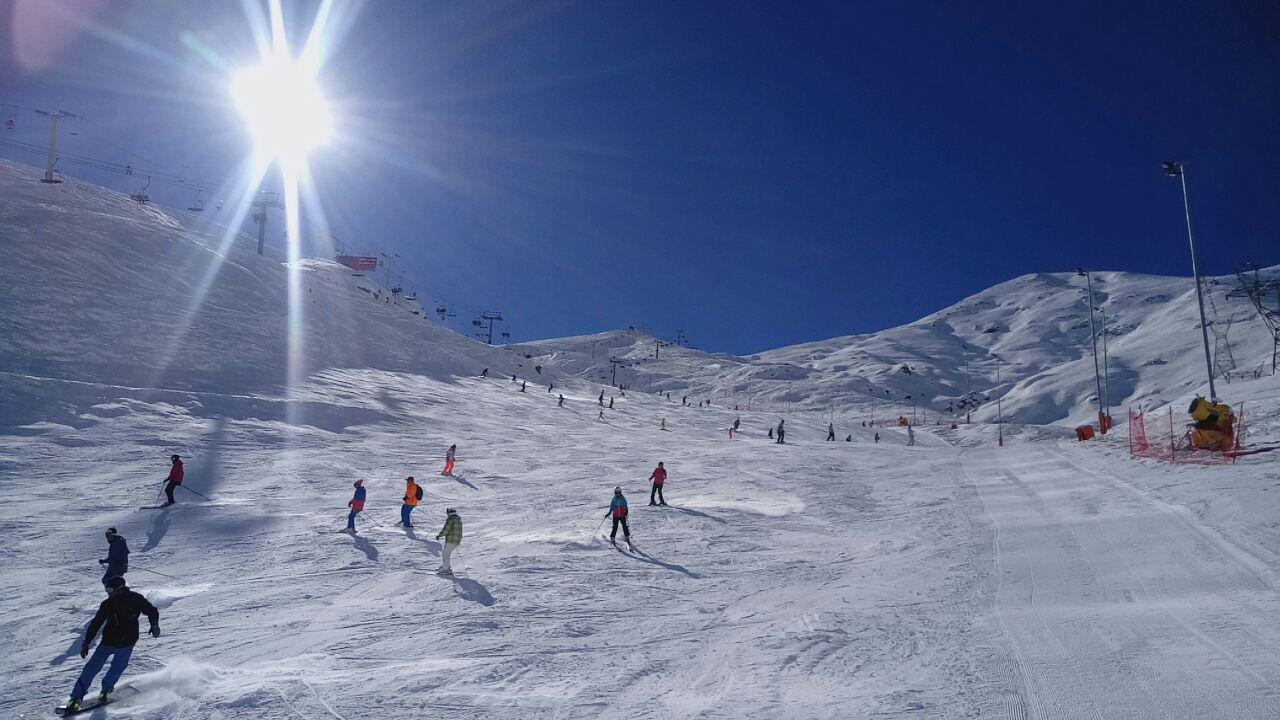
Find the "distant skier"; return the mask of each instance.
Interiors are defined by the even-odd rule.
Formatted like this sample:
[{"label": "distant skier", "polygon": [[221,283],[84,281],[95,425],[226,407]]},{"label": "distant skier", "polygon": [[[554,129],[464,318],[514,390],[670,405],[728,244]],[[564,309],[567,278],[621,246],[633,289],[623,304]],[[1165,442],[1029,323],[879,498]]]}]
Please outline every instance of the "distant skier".
[{"label": "distant skier", "polygon": [[682,406],[687,406],[687,395],[683,396],[682,397]]},{"label": "distant skier", "polygon": [[614,407],[614,398],[612,395],[609,400],[608,409],[613,409]]},{"label": "distant skier", "polygon": [[517,381],[517,377],[515,373],[513,373],[511,380],[512,383],[515,383]]},{"label": "distant skier", "polygon": [[665,417],[661,418],[660,430],[668,430],[666,423]]},{"label": "distant skier", "polygon": [[774,431],[772,427],[771,426],[768,430],[768,438],[770,439],[774,439]]},{"label": "distant skier", "polygon": [[604,420],[603,409],[601,409],[598,415],[597,420],[603,421]]},{"label": "distant skier", "polygon": [[150,622],[151,637],[160,637],[159,612],[146,598],[128,588],[123,577],[114,577],[107,581],[108,598],[102,602],[89,624],[80,651],[81,658],[88,657],[90,646],[101,628],[103,635],[98,647],[78,677],[66,707],[66,711],[79,711],[81,702],[97,674],[110,657],[111,664],[102,681],[98,704],[108,703],[118,681],[126,669],[139,636],[138,616],[146,614]]},{"label": "distant skier", "polygon": [[776,429],[777,444],[785,444],[785,436],[784,419],[780,419],[780,420]]},{"label": "distant skier", "polygon": [[835,441],[835,436],[833,423],[829,423],[828,428],[828,434],[827,441]]},{"label": "distant skier", "polygon": [[915,435],[912,426],[908,425],[907,427],[908,437],[908,446],[915,446]]},{"label": "distant skier", "polygon": [[519,391],[523,393],[526,392],[527,381],[521,381],[521,386]]},{"label": "distant skier", "polygon": [[599,405],[602,407],[604,406],[604,394],[603,390],[602,390],[599,395],[598,400]]},{"label": "distant skier", "polygon": [[880,441],[880,436],[878,432],[876,432],[874,437],[874,441],[877,445]]},{"label": "distant skier", "polygon": [[666,400],[670,401],[671,400],[671,396],[670,392],[667,392],[666,395]]},{"label": "distant skier", "polygon": [[167,500],[161,507],[171,506],[176,503],[174,496],[174,489],[182,484],[184,477],[184,467],[179,455],[175,454],[171,456],[171,469],[165,481],[166,483],[164,490]]},{"label": "distant skier", "polygon": [[561,393],[559,396],[558,403],[558,407],[564,408],[564,397]]},{"label": "distant skier", "polygon": [[462,521],[455,508],[448,508],[446,512],[447,516],[444,526],[436,536],[436,540],[444,540],[442,551],[442,564],[437,573],[452,575],[450,560],[451,555],[462,542]]},{"label": "distant skier", "polygon": [[851,442],[852,440],[852,436],[850,433],[846,438],[846,442]]},{"label": "distant skier", "polygon": [[553,383],[549,383],[547,391],[549,395],[554,389],[554,385]]},{"label": "distant skier", "polygon": [[112,578],[118,577],[122,578],[128,570],[128,558],[130,553],[125,538],[119,535],[115,527],[109,527],[105,532],[105,537],[109,544],[107,558],[99,560],[99,564],[106,566],[102,581],[105,588]]},{"label": "distant skier", "polygon": [[616,543],[616,535],[620,524],[623,529],[625,540],[630,544],[630,530],[627,522],[628,510],[627,502],[620,487],[615,487],[614,492],[614,496],[612,500],[608,511],[605,518],[612,517],[613,521],[610,537],[610,541]]},{"label": "distant skier", "polygon": [[732,427],[734,431],[738,431],[740,426],[740,418],[735,418],[735,420]]},{"label": "distant skier", "polygon": [[483,369],[480,377],[483,378],[487,378],[488,374],[488,369],[487,367]]},{"label": "distant skier", "polygon": [[423,490],[416,482],[414,476],[409,476],[406,480],[406,488],[404,498],[404,502],[401,509],[402,520],[401,525],[407,528],[412,528],[411,517],[412,510],[417,506],[423,497]]},{"label": "distant skier", "polygon": [[[652,473],[649,479],[652,481],[651,494],[649,505],[667,505],[663,495],[663,488],[667,474],[663,462],[659,461],[657,468]],[[656,504],[654,500],[656,494],[658,501]]]},{"label": "distant skier", "polygon": [[441,474],[445,476],[452,476],[455,465],[456,450],[457,446],[454,444],[449,447],[446,453],[445,465]]},{"label": "distant skier", "polygon": [[352,499],[347,503],[350,509],[346,531],[354,535],[356,531],[355,521],[358,514],[363,511],[365,505],[366,493],[366,488],[364,488],[362,479],[358,479],[353,485],[354,489],[354,493]]}]

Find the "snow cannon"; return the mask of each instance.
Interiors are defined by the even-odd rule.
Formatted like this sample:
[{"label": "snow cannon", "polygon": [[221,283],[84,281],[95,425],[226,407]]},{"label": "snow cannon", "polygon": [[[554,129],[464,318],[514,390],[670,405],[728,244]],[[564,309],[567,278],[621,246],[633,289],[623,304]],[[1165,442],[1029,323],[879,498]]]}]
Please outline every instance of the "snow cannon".
[{"label": "snow cannon", "polygon": [[1196,396],[1189,406],[1188,411],[1194,422],[1190,435],[1190,441],[1193,448],[1220,452],[1232,449],[1234,440],[1234,426],[1236,419],[1232,409],[1224,403],[1208,400],[1201,396]]}]

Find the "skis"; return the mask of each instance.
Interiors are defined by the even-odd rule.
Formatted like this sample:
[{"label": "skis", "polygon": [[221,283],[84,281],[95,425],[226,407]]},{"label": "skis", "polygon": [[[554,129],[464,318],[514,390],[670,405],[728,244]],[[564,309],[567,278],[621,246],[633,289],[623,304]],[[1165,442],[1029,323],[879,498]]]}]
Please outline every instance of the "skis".
[{"label": "skis", "polygon": [[145,506],[141,506],[137,509],[143,510],[156,509],[166,509],[173,506],[177,504],[176,502],[172,505],[165,504],[157,505]]},{"label": "skis", "polygon": [[[628,551],[637,552],[637,548],[633,544],[629,538],[623,539],[625,540]],[[611,538],[610,541],[614,548],[622,552],[623,548],[619,545],[616,540]]]},{"label": "skis", "polygon": [[54,711],[56,715],[64,717],[69,717],[85,713],[110,704],[110,700],[103,702],[96,701],[84,704],[73,710],[69,710],[64,706],[57,707]]}]

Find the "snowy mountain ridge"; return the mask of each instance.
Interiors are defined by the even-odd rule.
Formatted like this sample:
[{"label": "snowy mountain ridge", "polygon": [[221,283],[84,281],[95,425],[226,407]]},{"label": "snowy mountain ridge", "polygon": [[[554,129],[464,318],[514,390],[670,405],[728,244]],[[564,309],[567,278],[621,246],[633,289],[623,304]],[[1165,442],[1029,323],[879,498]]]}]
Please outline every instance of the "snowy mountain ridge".
[{"label": "snowy mountain ridge", "polygon": [[[620,380],[634,387],[742,407],[805,409],[861,417],[909,414],[913,405],[944,417],[963,416],[966,396],[975,399],[974,419],[991,420],[997,416],[996,399],[1001,397],[1006,420],[1032,424],[1085,422],[1096,415],[1096,389],[1085,280],[1074,273],[1038,273],[1018,277],[978,293],[915,322],[874,333],[833,338],[742,356],[706,353],[688,348],[658,346],[655,337],[633,330],[526,343],[515,350],[594,381],[611,379],[610,356],[625,361]],[[1099,341],[1105,339],[1110,401],[1117,419],[1127,405],[1160,404],[1203,387],[1206,373],[1192,279],[1117,272],[1092,273]],[[1228,327],[1233,369],[1238,379],[1270,367],[1271,339],[1248,300],[1235,294],[1235,277],[1206,278],[1211,313],[1219,329]],[[1220,394],[1229,399],[1229,385],[1220,379]],[[1278,266],[1263,271],[1280,275]]]}]

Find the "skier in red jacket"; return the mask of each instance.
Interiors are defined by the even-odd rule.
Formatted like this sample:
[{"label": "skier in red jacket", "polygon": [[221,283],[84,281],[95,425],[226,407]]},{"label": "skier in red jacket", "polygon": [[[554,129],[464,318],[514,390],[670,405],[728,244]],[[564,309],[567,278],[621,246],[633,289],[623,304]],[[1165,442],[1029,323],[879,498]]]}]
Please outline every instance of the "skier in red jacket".
[{"label": "skier in red jacket", "polygon": [[[654,470],[649,479],[652,481],[651,494],[649,505],[667,505],[663,496],[663,487],[667,474],[663,462],[659,462],[657,468]],[[655,494],[659,502],[654,502]]]},{"label": "skier in red jacket", "polygon": [[174,493],[174,489],[182,483],[184,476],[184,471],[183,464],[179,455],[175,454],[171,456],[172,465],[170,472],[165,482],[167,483],[164,489],[168,501],[161,506],[166,507],[175,504]]}]

